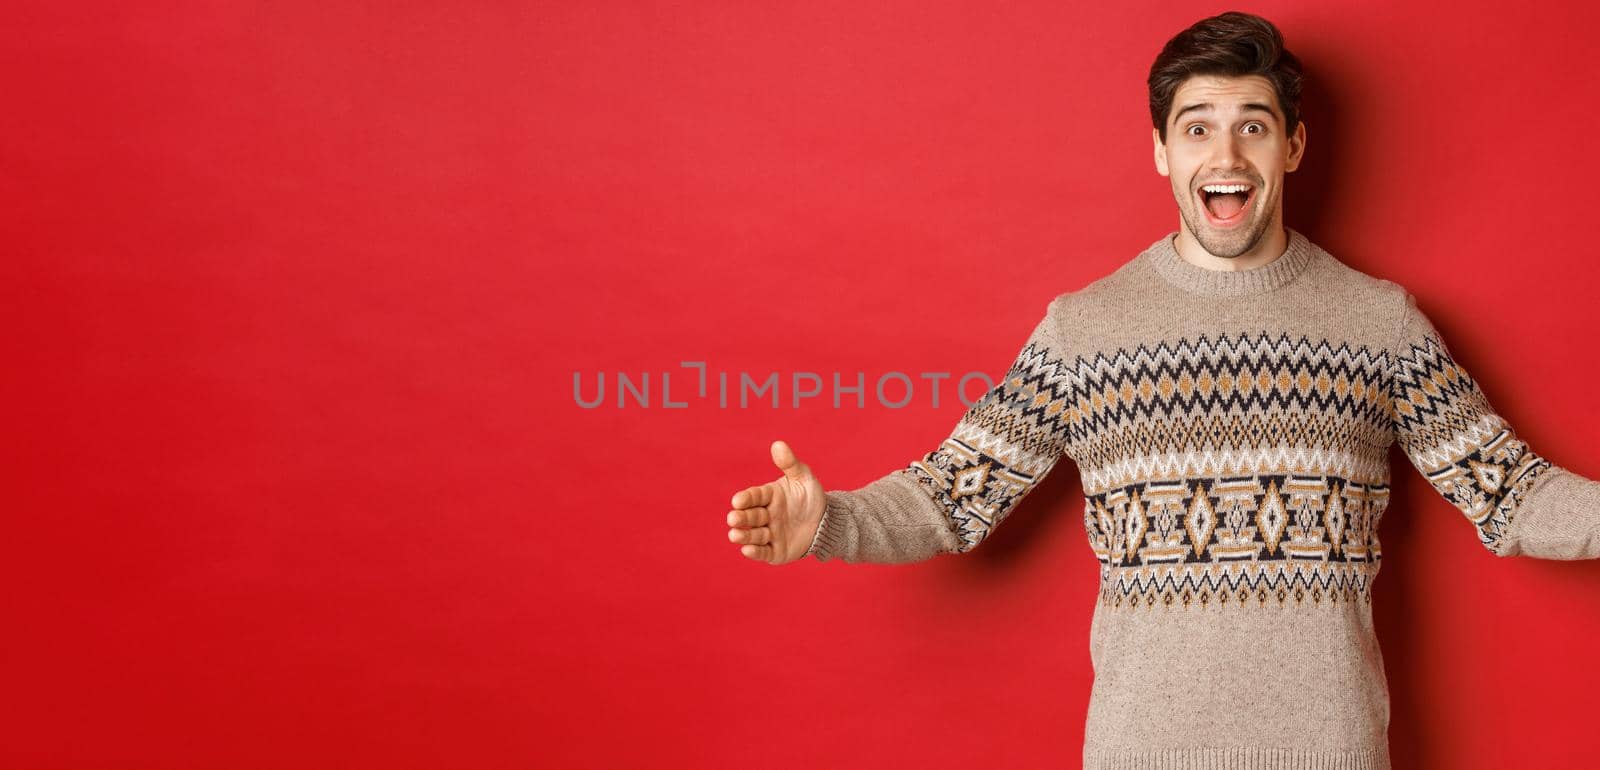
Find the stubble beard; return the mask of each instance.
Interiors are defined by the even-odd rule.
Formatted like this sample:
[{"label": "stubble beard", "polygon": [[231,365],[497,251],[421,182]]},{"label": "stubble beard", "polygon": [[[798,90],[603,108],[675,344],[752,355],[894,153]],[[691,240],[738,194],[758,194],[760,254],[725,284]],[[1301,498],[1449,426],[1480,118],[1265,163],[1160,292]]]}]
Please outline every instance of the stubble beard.
[{"label": "stubble beard", "polygon": [[[1235,228],[1226,233],[1219,234],[1212,230],[1206,218],[1205,212],[1191,210],[1190,205],[1205,206],[1203,202],[1196,203],[1193,194],[1189,194],[1188,203],[1180,207],[1180,214],[1197,242],[1209,253],[1216,257],[1228,259],[1236,258],[1257,247],[1272,224],[1270,212],[1267,216],[1257,216],[1253,211],[1250,215],[1254,221],[1245,227]],[[1272,211],[1272,207],[1262,206],[1256,210]]]}]

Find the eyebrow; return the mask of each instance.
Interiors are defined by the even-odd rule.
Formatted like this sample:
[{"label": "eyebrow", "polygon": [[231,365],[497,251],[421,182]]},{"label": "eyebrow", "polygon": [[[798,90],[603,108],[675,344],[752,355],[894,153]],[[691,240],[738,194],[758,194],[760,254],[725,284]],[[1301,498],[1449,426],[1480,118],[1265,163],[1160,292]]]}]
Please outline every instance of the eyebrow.
[{"label": "eyebrow", "polygon": [[[1205,111],[1213,109],[1214,105],[1210,103],[1194,103],[1186,106],[1179,110],[1173,117],[1174,125],[1186,113],[1192,111]],[[1246,103],[1241,107],[1241,112],[1264,112],[1275,119],[1279,116],[1270,106],[1259,103]]]}]

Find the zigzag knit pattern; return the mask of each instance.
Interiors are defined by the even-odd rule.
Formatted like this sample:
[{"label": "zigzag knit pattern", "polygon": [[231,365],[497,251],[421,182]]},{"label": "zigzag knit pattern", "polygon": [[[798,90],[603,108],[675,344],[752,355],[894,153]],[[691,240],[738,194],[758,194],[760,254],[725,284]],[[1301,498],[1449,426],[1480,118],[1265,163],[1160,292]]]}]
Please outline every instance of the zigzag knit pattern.
[{"label": "zigzag knit pattern", "polygon": [[1541,475],[1554,466],[1532,450],[1492,408],[1478,385],[1456,361],[1431,325],[1424,329],[1419,343],[1410,343],[1397,355],[1393,381],[1396,434],[1403,449],[1438,492],[1464,513],[1477,530],[1480,542],[1492,552],[1501,553],[1503,537],[1521,501]]},{"label": "zigzag knit pattern", "polygon": [[980,545],[1065,453],[1079,464],[1084,484],[1084,522],[1090,545],[1102,565],[1102,596],[1110,608],[1371,601],[1370,588],[1383,558],[1377,528],[1390,499],[1386,448],[1397,439],[1431,484],[1468,516],[1484,546],[1496,553],[1519,500],[1551,464],[1531,451],[1493,411],[1479,387],[1455,361],[1430,326],[1398,352],[1282,332],[1201,334],[1079,355],[1068,361],[1042,340],[1029,340],[1002,380],[966,413],[943,444],[903,469],[945,513],[965,552]]},{"label": "zigzag knit pattern", "polygon": [[1057,462],[1064,449],[1066,430],[1062,417],[1071,391],[1067,371],[1042,342],[1029,342],[1001,381],[968,410],[951,435],[939,447],[904,469],[942,509],[961,538],[960,552],[976,547]]}]

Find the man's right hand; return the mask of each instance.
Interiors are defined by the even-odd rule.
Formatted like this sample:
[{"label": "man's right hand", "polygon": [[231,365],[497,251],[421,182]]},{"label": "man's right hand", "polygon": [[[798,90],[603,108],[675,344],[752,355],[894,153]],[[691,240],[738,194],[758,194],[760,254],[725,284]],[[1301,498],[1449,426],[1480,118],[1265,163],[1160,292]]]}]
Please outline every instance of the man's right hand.
[{"label": "man's right hand", "polygon": [[824,489],[806,464],[800,462],[786,442],[778,440],[771,445],[772,461],[784,474],[775,481],[741,490],[732,496],[732,509],[727,516],[730,542],[742,544],[741,553],[751,559],[779,565],[800,559],[806,554],[817,531],[825,506]]}]

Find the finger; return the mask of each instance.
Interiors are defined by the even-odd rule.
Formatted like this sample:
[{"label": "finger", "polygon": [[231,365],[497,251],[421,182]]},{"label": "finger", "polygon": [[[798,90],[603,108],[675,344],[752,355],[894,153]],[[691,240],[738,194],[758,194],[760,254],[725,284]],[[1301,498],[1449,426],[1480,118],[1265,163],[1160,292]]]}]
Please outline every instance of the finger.
[{"label": "finger", "polygon": [[766,562],[770,562],[773,551],[773,546],[769,545],[762,545],[746,544],[741,547],[741,553],[745,556],[752,559]]},{"label": "finger", "polygon": [[765,485],[746,488],[736,493],[731,500],[732,507],[736,509],[744,509],[768,505],[771,501],[771,489]]},{"label": "finger", "polygon": [[781,439],[773,442],[771,449],[772,458],[776,466],[783,471],[786,477],[792,480],[801,480],[810,474],[808,466],[800,461],[789,445]]},{"label": "finger", "polygon": [[734,528],[729,530],[729,538],[731,542],[758,545],[766,545],[771,543],[771,529],[767,527],[760,527],[756,528]]},{"label": "finger", "polygon": [[770,510],[766,507],[758,507],[732,511],[727,515],[727,522],[730,527],[756,527],[765,526],[770,523]]}]

